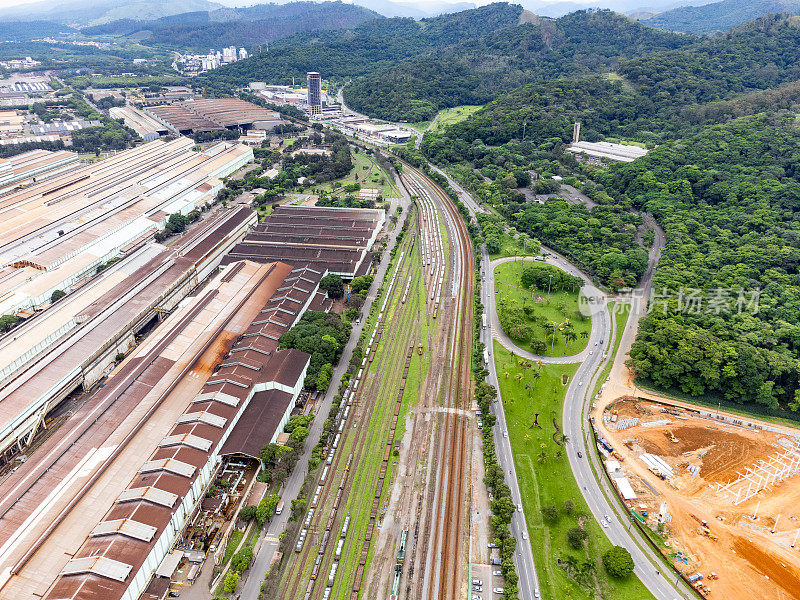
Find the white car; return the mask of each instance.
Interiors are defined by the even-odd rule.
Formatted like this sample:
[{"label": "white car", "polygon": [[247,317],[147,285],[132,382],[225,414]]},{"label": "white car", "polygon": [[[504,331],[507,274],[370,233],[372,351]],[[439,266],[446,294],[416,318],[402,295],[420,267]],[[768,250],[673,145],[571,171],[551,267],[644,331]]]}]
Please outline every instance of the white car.
[{"label": "white car", "polygon": [[589,354],[592,355],[593,355],[593,351],[590,351]]},{"label": "white car", "polygon": [[471,599],[472,600],[482,600],[481,596],[480,596],[476,594],[472,594]]},{"label": "white car", "polygon": [[536,598],[540,598],[540,593],[537,587],[534,592],[534,597]]},{"label": "white car", "polygon": [[608,528],[608,524],[607,522],[603,520],[601,523],[603,528]]},{"label": "white car", "polygon": [[493,588],[493,592],[497,594],[503,594],[504,592],[504,588],[500,587],[495,587],[497,588]]},{"label": "white car", "polygon": [[611,522],[611,518],[610,516],[606,514],[604,518],[610,523]]},{"label": "white car", "polygon": [[521,512],[522,512],[522,507],[521,503],[519,504],[517,504],[517,510]]},{"label": "white car", "polygon": [[492,573],[495,576],[502,576],[502,571],[498,570],[493,570]]},{"label": "white car", "polygon": [[482,586],[482,580],[478,579],[473,579],[472,582],[472,584],[478,586]]}]

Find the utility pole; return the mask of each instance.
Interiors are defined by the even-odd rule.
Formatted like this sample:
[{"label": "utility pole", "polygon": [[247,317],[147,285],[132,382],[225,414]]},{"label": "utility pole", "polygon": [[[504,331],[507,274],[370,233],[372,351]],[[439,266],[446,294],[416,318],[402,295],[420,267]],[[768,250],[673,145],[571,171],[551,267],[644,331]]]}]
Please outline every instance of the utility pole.
[{"label": "utility pole", "polygon": [[551,292],[552,274],[549,275],[548,292],[548,301],[550,298]]},{"label": "utility pole", "polygon": [[522,140],[524,141],[525,140],[526,130],[527,121],[525,120],[523,124],[523,136]]}]

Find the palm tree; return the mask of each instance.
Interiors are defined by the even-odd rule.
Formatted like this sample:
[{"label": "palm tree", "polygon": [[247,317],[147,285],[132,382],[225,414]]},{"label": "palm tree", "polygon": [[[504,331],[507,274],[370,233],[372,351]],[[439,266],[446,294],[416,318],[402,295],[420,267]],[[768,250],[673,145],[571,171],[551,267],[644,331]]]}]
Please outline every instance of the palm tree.
[{"label": "palm tree", "polygon": [[564,332],[565,342],[565,353],[567,348],[568,343],[573,341],[577,339],[577,335],[575,333],[572,329],[568,329],[568,330]]},{"label": "palm tree", "polygon": [[515,376],[514,380],[518,382],[522,381],[523,377],[523,374],[521,373],[517,373]]},{"label": "palm tree", "polygon": [[545,464],[547,460],[547,454],[543,449],[539,454],[537,459],[541,464]]},{"label": "palm tree", "polygon": [[570,440],[568,436],[562,432],[559,437],[560,441],[564,444],[570,443],[569,442]]},{"label": "palm tree", "polygon": [[531,372],[534,379],[534,384],[533,382],[532,388],[535,389],[535,384],[537,380],[541,378],[541,373],[537,371]]},{"label": "palm tree", "polygon": [[580,335],[582,339],[586,339],[589,337],[589,333],[585,331],[582,331],[580,334]]},{"label": "palm tree", "polygon": [[507,372],[504,372],[504,377],[507,379],[509,376],[509,372],[505,371]]}]

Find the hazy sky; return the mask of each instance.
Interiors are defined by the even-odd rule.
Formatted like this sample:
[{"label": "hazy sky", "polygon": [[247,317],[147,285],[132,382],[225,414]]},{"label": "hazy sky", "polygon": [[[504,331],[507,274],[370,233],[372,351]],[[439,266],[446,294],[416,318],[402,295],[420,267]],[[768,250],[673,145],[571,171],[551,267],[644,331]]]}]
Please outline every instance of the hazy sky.
[{"label": "hazy sky", "polygon": [[[214,0],[222,4],[233,5],[248,5],[268,2],[271,0]],[[0,0],[0,8],[2,8],[41,1],[42,0]],[[597,0],[568,0],[580,4],[598,4]],[[465,0],[478,5],[487,4],[496,0]],[[425,0],[399,0],[397,1],[425,4]],[[614,5],[614,0],[607,0],[602,4],[610,5]],[[538,0],[547,3],[562,1],[560,0]],[[70,0],[64,0],[63,6],[67,6],[72,3]],[[444,1],[456,2],[460,0],[446,0]],[[643,0],[642,4],[647,4],[647,0]]]}]

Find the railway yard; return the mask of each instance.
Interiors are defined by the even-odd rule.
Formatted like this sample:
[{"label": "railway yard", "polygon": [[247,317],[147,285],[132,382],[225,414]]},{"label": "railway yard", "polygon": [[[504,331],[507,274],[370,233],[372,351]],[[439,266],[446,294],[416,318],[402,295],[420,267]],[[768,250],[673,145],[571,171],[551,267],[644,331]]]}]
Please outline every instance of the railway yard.
[{"label": "railway yard", "polygon": [[[257,227],[255,213],[245,206],[212,210],[170,246],[152,240],[172,212],[205,211],[222,178],[247,162],[253,151],[225,142],[199,153],[180,137],[172,142],[155,141],[86,167],[67,153],[32,157],[8,177],[18,187],[2,197],[3,308],[26,319],[0,341],[4,477],[0,482],[0,598],[149,598],[193,584],[224,522],[214,517],[220,482],[233,485],[225,503],[248,495],[256,482],[247,462],[258,459],[258,449],[276,441],[283,426],[299,406],[309,355],[295,350],[278,350],[278,339],[309,310],[331,310],[332,304],[318,286],[325,273],[350,279],[370,272],[369,251],[386,225],[383,210],[279,206]],[[414,199],[406,233],[397,246],[362,335],[363,361],[346,386],[333,440],[329,442],[292,554],[283,559],[281,590],[284,598],[456,598],[465,593],[473,444],[477,439],[469,388],[474,255],[465,224],[450,199],[422,173],[410,167],[399,182]],[[204,534],[198,523],[215,524]],[[177,567],[183,575],[170,584]]]},{"label": "railway yard", "polygon": [[368,336],[361,368],[344,393],[338,431],[313,492],[292,560],[282,575],[283,598],[456,598],[465,591],[467,584],[464,570],[468,532],[465,523],[469,477],[468,459],[469,359],[470,354],[472,258],[471,245],[464,226],[452,203],[419,173],[403,175],[403,183],[416,200],[409,233],[396,250],[396,257],[363,335]]}]

